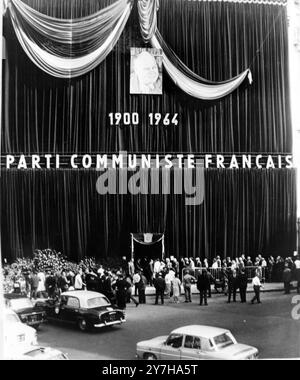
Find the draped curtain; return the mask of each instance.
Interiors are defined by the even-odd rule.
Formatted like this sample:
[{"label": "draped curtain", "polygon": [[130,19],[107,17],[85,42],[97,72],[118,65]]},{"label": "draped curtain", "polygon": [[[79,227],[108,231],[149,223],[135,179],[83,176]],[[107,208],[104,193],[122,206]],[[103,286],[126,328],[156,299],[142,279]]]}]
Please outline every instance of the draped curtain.
[{"label": "draped curtain", "polygon": [[18,39],[22,47],[32,62],[47,73],[59,78],[77,77],[85,74],[97,66],[104,60],[114,47],[124,29],[131,11],[133,2],[130,0],[119,0],[102,10],[94,14],[85,17],[68,19],[59,19],[47,16],[37,11],[25,4],[20,0],[11,0],[10,7],[10,13],[14,29]]},{"label": "draped curtain", "polygon": [[256,255],[261,252],[267,255],[291,255],[295,249],[296,223],[296,179],[295,172],[290,170],[245,170],[231,171],[212,169],[205,171],[205,199],[203,205],[196,207],[186,207],[184,197],[179,195],[142,195],[138,196],[124,195],[114,195],[100,196],[95,190],[95,185],[98,175],[95,171],[78,171],[64,170],[45,172],[4,171],[1,176],[2,206],[1,216],[2,222],[2,248],[3,256],[9,259],[31,254],[35,248],[53,248],[63,252],[74,260],[89,255],[97,258],[131,256],[131,232],[151,232],[164,231],[167,255],[205,257],[210,259],[216,255],[233,257],[238,254]]},{"label": "draped curtain", "polygon": [[[3,74],[2,154],[16,153],[39,154],[45,153],[67,155],[78,153],[136,152],[247,153],[290,153],[292,149],[292,137],[289,106],[288,53],[286,10],[283,6],[241,3],[176,0],[160,1],[157,23],[162,38],[190,70],[209,81],[225,81],[250,66],[254,81],[251,87],[243,85],[228,97],[215,101],[205,102],[192,98],[177,88],[165,74],[163,96],[129,95],[130,54],[129,47],[148,47],[140,36],[137,9],[133,9],[126,26],[118,42],[104,62],[82,77],[70,79],[53,78],[35,67],[19,45],[10,21],[6,13],[4,31],[8,47]],[[43,171],[1,171],[1,212],[3,257],[12,258],[31,253],[34,248],[52,248],[60,250],[74,259],[87,255],[99,257],[118,256],[130,253],[130,232],[165,232],[166,254],[212,258],[215,254],[234,256],[241,253],[252,255],[259,253],[291,255],[296,245],[296,183],[294,170],[221,170],[211,169],[205,171],[205,201],[200,207],[186,207],[184,197],[177,195],[134,196],[98,195],[96,191],[97,173],[93,171],[73,170]],[[48,15],[63,18],[84,17],[97,12],[113,2],[108,0],[25,0],[30,6]],[[139,112],[140,126],[110,127],[108,116],[109,112]],[[179,113],[179,126],[150,127],[146,116],[151,112]]]},{"label": "draped curtain", "polygon": [[[169,48],[167,44],[162,37],[157,27],[157,13],[159,9],[159,0],[138,0],[138,9],[141,34],[145,42],[150,42],[153,47],[162,50],[163,58],[163,65],[174,83],[186,93],[201,100],[215,100],[223,97],[229,94],[241,85],[247,76],[249,78],[249,82],[252,83],[252,78],[251,71],[248,69],[234,78],[223,82],[217,82],[209,81],[191,71],[179,58],[173,50]],[[198,38],[202,38],[201,34]]]}]

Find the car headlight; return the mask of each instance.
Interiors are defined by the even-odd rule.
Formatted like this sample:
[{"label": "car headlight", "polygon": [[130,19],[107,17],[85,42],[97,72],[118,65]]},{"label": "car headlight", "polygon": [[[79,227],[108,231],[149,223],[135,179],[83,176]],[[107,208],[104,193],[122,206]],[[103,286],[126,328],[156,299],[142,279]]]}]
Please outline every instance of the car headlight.
[{"label": "car headlight", "polygon": [[22,314],[20,316],[21,319],[26,319],[26,315]]}]

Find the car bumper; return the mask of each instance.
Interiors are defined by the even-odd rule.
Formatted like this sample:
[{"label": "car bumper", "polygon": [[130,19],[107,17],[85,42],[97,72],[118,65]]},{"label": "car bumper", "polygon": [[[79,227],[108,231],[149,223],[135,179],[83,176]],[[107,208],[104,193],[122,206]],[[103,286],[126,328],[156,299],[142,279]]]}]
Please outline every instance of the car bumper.
[{"label": "car bumper", "polygon": [[121,320],[117,320],[109,322],[106,322],[98,324],[94,324],[95,329],[96,328],[100,328],[108,326],[121,324],[127,321],[125,320],[127,319],[123,319]]},{"label": "car bumper", "polygon": [[25,323],[29,326],[33,326],[33,327],[41,324],[45,322],[45,320],[35,320],[37,321],[23,322]]}]

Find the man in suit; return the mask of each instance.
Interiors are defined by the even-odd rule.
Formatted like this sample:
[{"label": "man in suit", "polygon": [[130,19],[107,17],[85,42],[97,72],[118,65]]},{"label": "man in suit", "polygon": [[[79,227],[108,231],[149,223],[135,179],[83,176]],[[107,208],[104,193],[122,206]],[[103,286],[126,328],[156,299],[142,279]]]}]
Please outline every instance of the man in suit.
[{"label": "man in suit", "polygon": [[121,262],[121,267],[123,275],[126,276],[128,274],[129,270],[129,268],[126,256],[123,256]]},{"label": "man in suit", "polygon": [[146,302],[146,298],[145,294],[147,285],[147,280],[143,273],[144,272],[139,272],[140,277],[140,281],[137,284],[139,300],[140,305],[141,304],[145,304]]},{"label": "man in suit", "polygon": [[207,294],[208,290],[210,287],[210,279],[208,275],[208,273],[206,269],[203,269],[201,274],[199,276],[197,282],[197,289],[199,290],[200,294],[200,306],[202,306],[204,301],[205,306],[207,306]]},{"label": "man in suit", "polygon": [[126,303],[128,291],[130,289],[131,285],[131,284],[128,283],[123,275],[119,275],[119,277],[115,285],[116,292],[116,296],[117,306],[121,309],[126,309]]},{"label": "man in suit", "polygon": [[229,303],[231,302],[231,298],[233,295],[233,302],[236,302],[236,294],[238,286],[238,284],[237,273],[235,269],[230,269],[228,277],[228,299],[227,303]]},{"label": "man in suit", "polygon": [[163,306],[164,302],[164,293],[166,285],[161,273],[160,272],[154,280],[154,286],[156,290],[156,296],[155,305],[159,304],[158,303],[158,299],[161,298],[161,303]]},{"label": "man in suit", "polygon": [[240,291],[241,304],[242,303],[246,303],[246,296],[248,283],[248,279],[246,273],[245,274],[245,269],[242,269],[239,274],[238,277],[238,284]]}]

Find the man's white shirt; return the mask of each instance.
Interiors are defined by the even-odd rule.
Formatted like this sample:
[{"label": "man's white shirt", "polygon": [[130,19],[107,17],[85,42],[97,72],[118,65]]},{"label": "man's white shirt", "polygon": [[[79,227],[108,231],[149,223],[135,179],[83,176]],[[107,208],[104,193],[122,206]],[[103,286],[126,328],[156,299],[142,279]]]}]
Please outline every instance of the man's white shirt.
[{"label": "man's white shirt", "polygon": [[260,280],[257,276],[253,278],[252,283],[253,286],[261,286],[261,284]]}]

